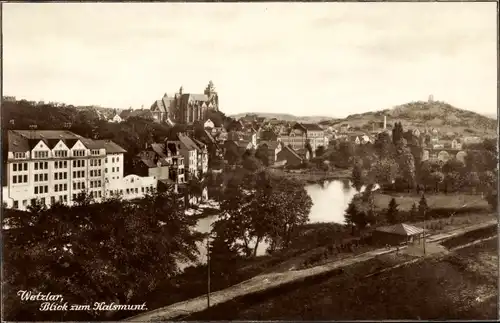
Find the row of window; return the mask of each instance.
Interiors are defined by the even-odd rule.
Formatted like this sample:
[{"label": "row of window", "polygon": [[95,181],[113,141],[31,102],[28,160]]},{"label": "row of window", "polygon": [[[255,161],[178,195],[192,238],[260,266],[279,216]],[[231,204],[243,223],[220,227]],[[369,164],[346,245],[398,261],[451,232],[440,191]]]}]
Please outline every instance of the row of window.
[{"label": "row of window", "polygon": [[102,192],[100,191],[90,191],[90,193],[89,194],[91,198],[101,198],[102,196]]},{"label": "row of window", "polygon": [[55,184],[54,187],[54,191],[57,192],[63,191],[67,191],[67,184]]},{"label": "row of window", "polygon": [[101,166],[102,164],[101,162],[103,161],[100,159],[91,159],[90,162],[90,166]]},{"label": "row of window", "polygon": [[102,174],[100,169],[98,170],[90,170],[90,177],[94,177],[101,176],[101,174]]},{"label": "row of window", "polygon": [[35,151],[34,154],[34,158],[48,158],[49,154],[49,152],[47,151]]},{"label": "row of window", "polygon": [[73,160],[73,167],[85,167],[85,160]]},{"label": "row of window", "polygon": [[56,169],[59,168],[67,168],[67,161],[55,161],[54,164]]},{"label": "row of window", "polygon": [[[68,196],[66,195],[62,195],[57,197],[53,196],[49,199],[51,199],[51,204],[53,204],[56,202],[56,198],[58,198],[59,202],[63,203],[64,202],[66,203],[68,200]],[[13,202],[13,207],[14,209],[18,209],[19,207],[19,201],[15,200]],[[22,200],[22,205],[25,207],[27,207],[28,203],[28,201],[26,200]],[[41,203],[44,204],[46,203],[45,197],[44,199],[43,196],[40,200]],[[36,203],[36,199],[31,199],[31,205],[33,205]]]},{"label": "row of window", "polygon": [[48,162],[35,162],[34,164],[34,168],[35,170],[39,170],[39,169],[41,170],[48,169]]},{"label": "row of window", "polygon": [[54,179],[57,180],[65,180],[67,179],[67,175],[69,175],[65,172],[57,172],[55,173],[54,174]]},{"label": "row of window", "polygon": [[14,158],[17,159],[22,159],[26,158],[26,153],[24,152],[14,152]]},{"label": "row of window", "polygon": [[41,194],[48,193],[48,186],[46,185],[44,186],[35,186],[34,189],[34,194]]},{"label": "row of window", "polygon": [[13,166],[13,170],[14,172],[19,171],[27,171],[28,169],[28,164],[26,163],[14,163]]},{"label": "row of window", "polygon": [[54,151],[54,156],[57,157],[67,157],[68,155],[68,151],[64,150],[56,150],[58,151]]},{"label": "row of window", "polygon": [[73,178],[81,178],[85,177],[85,171],[73,171]]},{"label": "row of window", "polygon": [[85,155],[85,150],[74,150],[73,152],[73,156],[78,157],[84,157]]},{"label": "row of window", "polygon": [[12,180],[13,184],[22,183],[27,183],[28,181],[28,176],[26,175],[14,175]]},{"label": "row of window", "polygon": [[102,186],[102,182],[99,180],[95,181],[90,181],[90,188],[97,188]]},{"label": "row of window", "polygon": [[[119,167],[112,167],[111,173],[112,172],[119,172]],[[107,167],[105,170],[106,174],[108,171]]]},{"label": "row of window", "polygon": [[79,189],[85,189],[85,183],[83,182],[77,182],[73,183],[73,188],[74,190]]},{"label": "row of window", "polygon": [[44,173],[46,174],[35,174],[34,177],[34,181],[37,182],[48,181],[48,173]]},{"label": "row of window", "polygon": [[[139,189],[137,188],[135,188],[125,189],[126,194],[137,194],[139,193]],[[125,190],[121,189],[119,190],[111,190],[110,193],[111,196],[118,195],[123,195],[124,191]],[[141,193],[145,193],[152,192],[153,190],[153,186],[149,186],[151,187],[141,187]]]},{"label": "row of window", "polygon": [[100,153],[101,152],[97,149],[93,149],[95,150],[91,150],[91,155],[99,155]]}]

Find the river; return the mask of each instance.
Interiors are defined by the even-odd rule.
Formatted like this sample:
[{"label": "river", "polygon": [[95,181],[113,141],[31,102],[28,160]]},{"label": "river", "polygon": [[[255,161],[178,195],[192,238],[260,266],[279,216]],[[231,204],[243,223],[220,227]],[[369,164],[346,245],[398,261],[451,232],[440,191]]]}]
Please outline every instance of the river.
[{"label": "river", "polygon": [[[344,213],[350,202],[357,192],[351,185],[349,180],[335,180],[331,181],[326,181],[321,184],[312,184],[306,185],[306,190],[313,202],[309,216],[309,223],[327,222],[344,223]],[[199,220],[195,230],[205,233],[210,231],[212,222],[216,219],[216,216],[211,216]],[[199,243],[200,262],[206,262],[206,241],[203,243]],[[268,246],[266,242],[260,242],[256,255],[264,255]]]}]

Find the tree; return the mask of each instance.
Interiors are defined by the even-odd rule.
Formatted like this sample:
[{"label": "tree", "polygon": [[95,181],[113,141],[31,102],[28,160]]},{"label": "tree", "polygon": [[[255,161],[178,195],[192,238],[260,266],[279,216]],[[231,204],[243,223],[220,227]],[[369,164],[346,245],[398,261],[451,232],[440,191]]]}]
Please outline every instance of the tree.
[{"label": "tree", "polygon": [[320,157],[324,155],[325,151],[325,147],[323,146],[318,146],[315,153],[316,153],[316,157]]},{"label": "tree", "polygon": [[444,177],[443,173],[438,171],[435,171],[430,174],[430,179],[433,185],[436,192],[439,192],[439,185],[444,181]]},{"label": "tree", "polygon": [[370,174],[373,183],[376,183],[383,187],[393,186],[395,180],[398,173],[399,168],[396,162],[393,159],[385,158],[376,162],[373,168],[371,169]]},{"label": "tree", "polygon": [[356,227],[361,228],[361,229],[365,227],[367,223],[367,221],[364,216],[364,214],[357,209],[356,203],[353,199],[349,204],[347,210],[346,208],[345,215],[344,214],[346,224],[351,226],[352,230],[352,233],[354,233],[354,228]]},{"label": "tree", "polygon": [[259,160],[261,161],[264,166],[269,166],[269,163],[268,150],[266,145],[259,145],[256,150],[255,153],[255,157]]},{"label": "tree", "polygon": [[416,204],[414,202],[410,211],[410,217],[411,221],[413,221],[417,219],[418,218],[418,214],[419,212]]},{"label": "tree", "polygon": [[295,230],[308,221],[308,215],[313,202],[305,190],[303,184],[289,179],[285,179],[272,176],[267,171],[260,171],[255,173],[246,173],[240,182],[235,182],[231,188],[227,190],[221,206],[221,215],[218,221],[224,224],[232,236],[226,240],[232,247],[242,251],[248,257],[256,254],[260,242],[264,240],[271,240],[274,246],[286,248],[289,244]]},{"label": "tree", "polygon": [[357,162],[353,167],[351,179],[353,185],[356,189],[358,191],[360,190],[363,184],[362,173],[362,171],[360,166]]},{"label": "tree", "polygon": [[474,171],[470,172],[466,175],[466,183],[471,189],[474,194],[481,182],[478,173]]},{"label": "tree", "polygon": [[407,186],[408,190],[412,189],[415,185],[416,181],[416,173],[414,156],[412,154],[409,149],[405,148],[398,157],[398,166],[400,177],[403,178]]},{"label": "tree", "polygon": [[393,129],[392,130],[392,139],[395,146],[402,138],[403,140],[403,128],[401,122],[396,122]]},{"label": "tree", "polygon": [[425,214],[428,212],[429,208],[424,194],[423,194],[419,202],[418,210],[420,218],[422,219],[426,219],[427,215]]},{"label": "tree", "polygon": [[394,146],[392,142],[391,137],[388,133],[384,132],[382,132],[377,135],[376,141],[375,139],[374,146],[375,150],[380,158],[389,158],[393,156],[394,152]]},{"label": "tree", "polygon": [[11,225],[11,229],[4,231],[4,282],[6,287],[5,314],[9,320],[96,320],[105,318],[105,312],[66,311],[62,312],[38,311],[38,302],[20,302],[17,290],[30,290],[43,293],[62,294],[68,304],[92,304],[96,301],[119,304],[142,304],[144,298],[164,280],[179,273],[178,263],[197,260],[198,249],[196,243],[201,238],[193,229],[197,221],[186,216],[177,196],[169,192],[160,194],[154,193],[135,203],[116,199],[108,199],[102,203],[70,207],[57,203],[49,209],[38,209],[35,213],[4,210],[4,220]]},{"label": "tree", "polygon": [[389,203],[388,208],[386,214],[387,221],[391,224],[394,224],[398,222],[398,205],[396,202],[395,198],[392,198]]}]

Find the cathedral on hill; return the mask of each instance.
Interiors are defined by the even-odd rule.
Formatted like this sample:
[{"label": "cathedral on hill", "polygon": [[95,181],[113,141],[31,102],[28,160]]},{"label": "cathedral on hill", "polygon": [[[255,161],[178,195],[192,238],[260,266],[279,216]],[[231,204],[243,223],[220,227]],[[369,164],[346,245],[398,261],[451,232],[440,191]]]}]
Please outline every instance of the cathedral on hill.
[{"label": "cathedral on hill", "polygon": [[170,97],[166,92],[160,100],[156,100],[152,105],[150,109],[156,122],[164,122],[172,124],[190,124],[197,121],[205,121],[208,109],[218,111],[219,109],[218,102],[219,104],[218,96],[212,81],[210,81],[205,89],[203,94],[184,93],[182,86],[176,94]]}]

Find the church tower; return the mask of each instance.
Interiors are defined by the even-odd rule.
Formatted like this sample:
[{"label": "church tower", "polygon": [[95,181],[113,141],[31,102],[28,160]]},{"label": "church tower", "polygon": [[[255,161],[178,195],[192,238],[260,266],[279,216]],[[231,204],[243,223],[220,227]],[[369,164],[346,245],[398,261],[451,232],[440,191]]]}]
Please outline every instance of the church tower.
[{"label": "church tower", "polygon": [[214,85],[212,81],[209,81],[209,82],[204,92],[205,96],[206,94],[208,98],[208,102],[212,103],[214,110],[218,111],[219,107],[218,106],[218,95],[215,89]]}]

